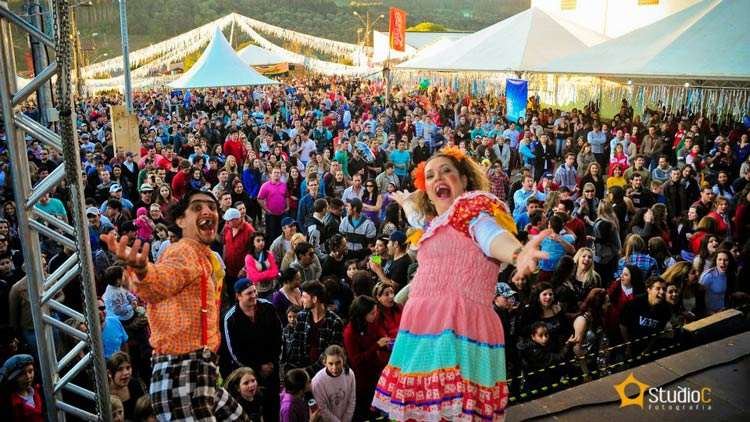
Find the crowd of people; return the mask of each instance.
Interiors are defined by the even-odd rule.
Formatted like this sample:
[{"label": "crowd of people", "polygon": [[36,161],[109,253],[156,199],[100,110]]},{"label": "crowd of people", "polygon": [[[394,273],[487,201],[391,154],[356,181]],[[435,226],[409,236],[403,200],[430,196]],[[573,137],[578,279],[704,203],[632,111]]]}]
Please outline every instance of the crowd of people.
[{"label": "crowd of people", "polygon": [[[636,115],[626,101],[612,120],[601,119],[595,103],[567,112],[530,105],[525,119],[507,121],[501,98],[464,96],[439,88],[412,92],[395,89],[391,106],[384,105],[382,87],[374,82],[333,78],[306,78],[268,87],[136,93],[133,101],[141,139],[140,151],[115,150],[108,106],[122,101],[117,95],[79,99],[76,103],[78,139],[103,338],[115,420],[153,421],[178,400],[194,410],[231,402],[237,405],[220,419],[264,421],[370,420],[389,412],[389,380],[420,341],[402,326],[419,327],[418,315],[402,315],[406,301],[420,302],[420,313],[469,312],[450,304],[462,297],[485,304],[499,316],[480,323],[496,325],[504,345],[507,379],[515,379],[497,399],[502,410],[509,394],[533,390],[577,375],[589,379],[620,358],[637,357],[680,338],[682,324],[748,302],[750,261],[750,129],[737,123],[719,124],[716,116],[659,109]],[[4,305],[0,314],[1,409],[16,418],[45,420],[36,373],[38,356],[27,290],[5,136],[0,154],[0,299]],[[482,207],[507,208],[502,228],[541,248],[536,272],[518,275],[514,265],[489,265],[496,261],[515,262],[519,253],[498,252],[479,228],[485,222],[463,202],[441,208],[440,198],[457,199],[454,185],[436,185],[431,203],[407,200],[450,166],[424,170],[440,154],[458,167],[466,191],[487,190]],[[183,369],[208,374],[199,398],[175,398],[167,386],[155,392],[154,383],[181,382],[173,372],[174,356],[192,353],[196,344],[214,349],[220,378],[207,367]],[[44,178],[61,162],[61,153],[27,137],[32,184]],[[71,192],[62,184],[41,199],[35,208],[71,222]],[[74,251],[42,238],[46,275],[59,268]],[[495,299],[471,292],[472,284],[456,285],[468,277],[492,277]],[[83,309],[75,283],[58,294],[58,299],[73,309]],[[410,284],[419,267],[430,264],[436,285]],[[180,284],[186,274],[200,280],[205,269],[215,277],[215,290],[206,292],[204,283]],[[93,411],[91,402],[64,391],[65,400]],[[470,162],[483,173],[467,182],[462,163]],[[436,227],[448,223],[467,236],[439,234]],[[57,355],[63,357],[73,346],[60,334]],[[74,382],[92,388],[93,377],[83,371]],[[63,322],[83,331],[86,325],[71,318]],[[480,369],[504,362],[471,363]],[[433,235],[443,241],[429,243],[418,240]],[[180,263],[159,271],[159,262]],[[37,111],[32,103],[25,110],[33,118]],[[186,317],[191,306],[203,312]],[[575,364],[545,368],[573,359]]]}]

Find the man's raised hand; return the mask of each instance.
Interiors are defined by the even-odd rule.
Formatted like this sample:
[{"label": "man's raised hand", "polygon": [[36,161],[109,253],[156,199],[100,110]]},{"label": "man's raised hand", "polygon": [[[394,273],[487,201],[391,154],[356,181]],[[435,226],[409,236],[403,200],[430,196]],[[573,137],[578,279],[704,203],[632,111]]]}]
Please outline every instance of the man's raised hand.
[{"label": "man's raised hand", "polygon": [[114,233],[109,233],[100,236],[101,240],[105,242],[109,250],[113,252],[120,260],[124,261],[126,265],[138,272],[143,272],[149,261],[150,244],[147,242],[143,243],[137,238],[131,247],[128,247],[128,236],[123,236],[117,241]]}]

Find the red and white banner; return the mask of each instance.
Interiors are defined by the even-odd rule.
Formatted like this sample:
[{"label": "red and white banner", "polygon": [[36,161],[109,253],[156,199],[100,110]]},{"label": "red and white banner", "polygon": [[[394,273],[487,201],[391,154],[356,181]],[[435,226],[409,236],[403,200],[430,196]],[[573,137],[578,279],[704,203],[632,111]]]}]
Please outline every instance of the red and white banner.
[{"label": "red and white banner", "polygon": [[404,52],[406,44],[406,19],[407,13],[402,9],[391,7],[389,14],[389,20],[390,48],[397,51]]}]

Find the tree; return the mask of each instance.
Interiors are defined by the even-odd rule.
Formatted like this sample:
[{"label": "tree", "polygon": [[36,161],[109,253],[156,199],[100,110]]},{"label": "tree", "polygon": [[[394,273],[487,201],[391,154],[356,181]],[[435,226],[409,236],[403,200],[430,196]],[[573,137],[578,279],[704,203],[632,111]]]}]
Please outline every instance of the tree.
[{"label": "tree", "polygon": [[444,25],[431,22],[427,22],[425,21],[418,24],[414,26],[407,28],[407,31],[414,32],[447,32],[448,30]]}]

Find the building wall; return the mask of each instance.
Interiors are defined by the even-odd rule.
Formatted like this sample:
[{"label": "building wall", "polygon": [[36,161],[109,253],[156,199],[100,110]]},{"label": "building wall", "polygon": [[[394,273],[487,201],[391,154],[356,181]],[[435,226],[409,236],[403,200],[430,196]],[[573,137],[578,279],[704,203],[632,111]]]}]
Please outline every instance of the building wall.
[{"label": "building wall", "polygon": [[694,4],[701,0],[531,0],[531,7],[537,7],[555,15],[560,16],[612,38],[615,38],[633,30],[647,25]]}]

